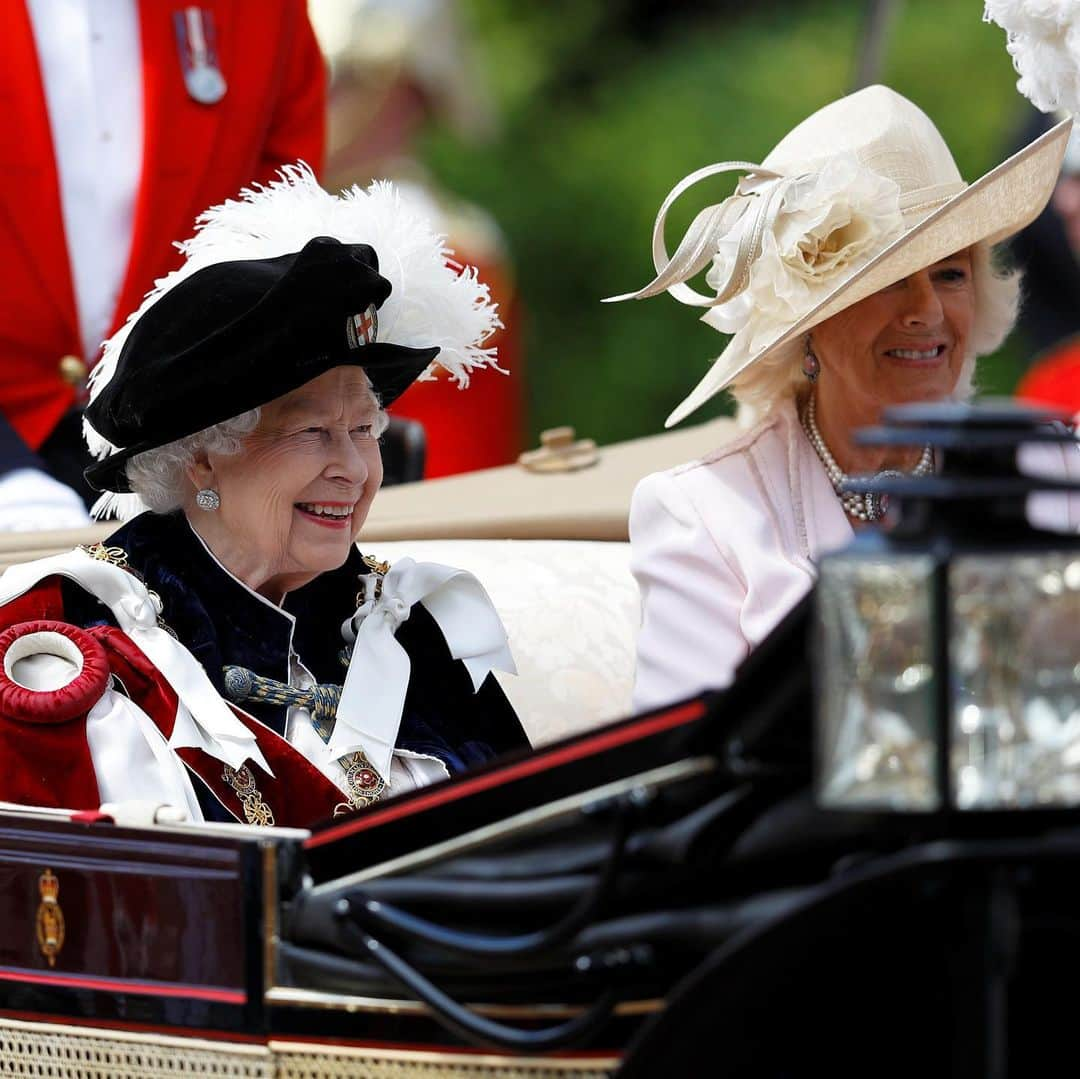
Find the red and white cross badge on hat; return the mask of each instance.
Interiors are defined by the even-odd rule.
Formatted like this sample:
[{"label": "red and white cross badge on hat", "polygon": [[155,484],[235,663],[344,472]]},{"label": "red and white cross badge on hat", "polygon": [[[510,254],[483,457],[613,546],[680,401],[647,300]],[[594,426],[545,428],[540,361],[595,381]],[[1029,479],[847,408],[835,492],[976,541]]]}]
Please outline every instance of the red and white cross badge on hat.
[{"label": "red and white cross badge on hat", "polygon": [[351,349],[356,349],[375,342],[377,338],[378,322],[376,307],[372,303],[363,312],[350,316],[346,325],[348,344]]}]

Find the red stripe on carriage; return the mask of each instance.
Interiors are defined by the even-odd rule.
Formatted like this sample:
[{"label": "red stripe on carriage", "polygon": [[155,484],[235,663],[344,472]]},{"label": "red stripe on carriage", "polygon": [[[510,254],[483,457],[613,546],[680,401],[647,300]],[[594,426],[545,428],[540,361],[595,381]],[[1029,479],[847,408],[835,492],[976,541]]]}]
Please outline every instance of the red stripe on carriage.
[{"label": "red stripe on carriage", "polygon": [[403,817],[546,770],[553,766],[571,762],[684,724],[704,716],[705,706],[701,701],[694,701],[658,715],[586,738],[559,749],[538,753],[521,762],[408,800],[397,806],[392,804],[372,814],[367,814],[355,820],[327,828],[310,836],[304,843],[305,848],[311,849]]},{"label": "red stripe on carriage", "polygon": [[222,1003],[243,1004],[247,1003],[247,993],[242,990],[221,989],[208,986],[138,981],[129,979],[42,972],[16,968],[0,967],[0,980],[78,989],[83,989],[130,994],[203,1000]]}]

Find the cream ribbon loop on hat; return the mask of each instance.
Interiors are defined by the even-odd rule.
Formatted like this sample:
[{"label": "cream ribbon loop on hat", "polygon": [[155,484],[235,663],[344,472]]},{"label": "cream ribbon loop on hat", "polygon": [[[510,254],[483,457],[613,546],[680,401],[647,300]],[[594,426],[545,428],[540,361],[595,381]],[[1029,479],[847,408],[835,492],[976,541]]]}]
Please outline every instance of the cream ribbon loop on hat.
[{"label": "cream ribbon loop on hat", "polygon": [[[337,759],[360,748],[383,778],[387,778],[402,716],[411,670],[411,660],[394,635],[408,617],[414,604],[421,602],[437,623],[453,658],[463,661],[476,692],[492,669],[516,673],[504,626],[484,588],[472,574],[446,566],[404,558],[396,562],[380,580],[379,598],[368,598],[341,629],[346,640],[353,640],[353,649],[329,746]],[[376,577],[367,578],[366,596],[376,596]]]},{"label": "cream ribbon loop on hat", "polygon": [[[751,162],[727,161],[703,167],[683,178],[670,192],[659,209],[653,230],[652,253],[657,275],[652,282],[635,292],[607,298],[602,302],[617,302],[629,299],[643,299],[666,291],[688,306],[714,307],[726,302],[747,287],[751,266],[760,253],[763,235],[773,223],[782,205],[784,194],[797,177],[789,177]],[[720,203],[707,208],[697,215],[672,256],[668,255],[664,237],[667,213],[678,197],[695,184],[709,177],[731,171],[747,172],[732,196]],[[721,241],[727,238],[737,241],[737,253],[728,277],[713,297],[704,295],[684,284],[708,264],[715,254]]]},{"label": "cream ribbon loop on hat", "polygon": [[273,773],[250,730],[241,723],[215,689],[200,664],[185,646],[157,624],[157,611],[147,587],[129,572],[77,550],[10,567],[0,577],[0,607],[21,595],[47,577],[58,575],[73,580],[111,610],[120,628],[160,672],[179,698],[178,711],[169,744],[170,748],[196,747],[237,769],[250,759],[272,777]]}]

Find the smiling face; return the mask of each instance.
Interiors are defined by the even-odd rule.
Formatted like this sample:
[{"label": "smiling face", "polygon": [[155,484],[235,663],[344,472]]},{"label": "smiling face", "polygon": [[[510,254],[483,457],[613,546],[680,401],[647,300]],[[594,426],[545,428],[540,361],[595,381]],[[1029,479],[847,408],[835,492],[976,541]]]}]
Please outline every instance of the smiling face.
[{"label": "smiling face", "polygon": [[822,370],[816,387],[818,414],[828,414],[833,429],[850,432],[854,427],[877,421],[883,407],[907,402],[937,400],[947,397],[955,388],[968,352],[975,302],[971,254],[966,250],[899,281],[840,312],[811,331],[811,343]]},{"label": "smiling face", "polygon": [[[323,572],[343,565],[383,478],[378,436],[379,409],[364,372],[356,367],[338,367],[262,407],[259,423],[236,455],[206,454],[197,459],[190,474],[194,487],[184,508],[189,520],[223,565],[252,588],[273,601]],[[205,486],[218,491],[221,505],[217,511],[202,511],[194,505],[194,491]]]}]

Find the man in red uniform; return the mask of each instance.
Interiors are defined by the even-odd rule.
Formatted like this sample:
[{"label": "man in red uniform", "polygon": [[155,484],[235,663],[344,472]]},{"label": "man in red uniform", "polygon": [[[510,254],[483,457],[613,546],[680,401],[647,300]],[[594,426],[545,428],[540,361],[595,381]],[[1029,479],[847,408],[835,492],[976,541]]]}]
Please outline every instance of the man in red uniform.
[{"label": "man in red uniform", "polygon": [[[157,279],[181,262],[173,243],[192,234],[196,214],[252,183],[269,180],[281,165],[301,158],[319,170],[325,143],[325,68],[302,0],[204,0],[199,7],[157,0],[6,0],[0,7],[0,260],[5,285],[0,291],[0,412],[12,430],[0,433],[0,473],[26,464],[35,450],[52,475],[81,490],[81,468],[89,462],[81,443],[79,409],[99,342],[113,333]],[[0,480],[0,528],[18,526],[19,505],[5,498]],[[44,512],[35,527],[49,526]]]},{"label": "man in red uniform", "polygon": [[463,140],[480,140],[494,124],[477,79],[476,66],[450,0],[404,4],[396,0],[311,0],[312,20],[333,72],[329,94],[329,133],[325,186],[332,191],[378,177],[394,178],[403,192],[423,205],[425,214],[437,222],[459,264],[475,266],[498,305],[504,326],[487,343],[496,348],[504,373],[480,370],[470,381],[468,392],[454,396],[453,407],[447,407],[445,388],[429,381],[417,381],[396,404],[393,415],[421,422],[426,433],[426,479],[511,463],[525,446],[525,370],[520,325],[522,313],[504,237],[488,211],[445,190],[420,164],[414,143],[423,125],[433,118],[451,127]]}]

